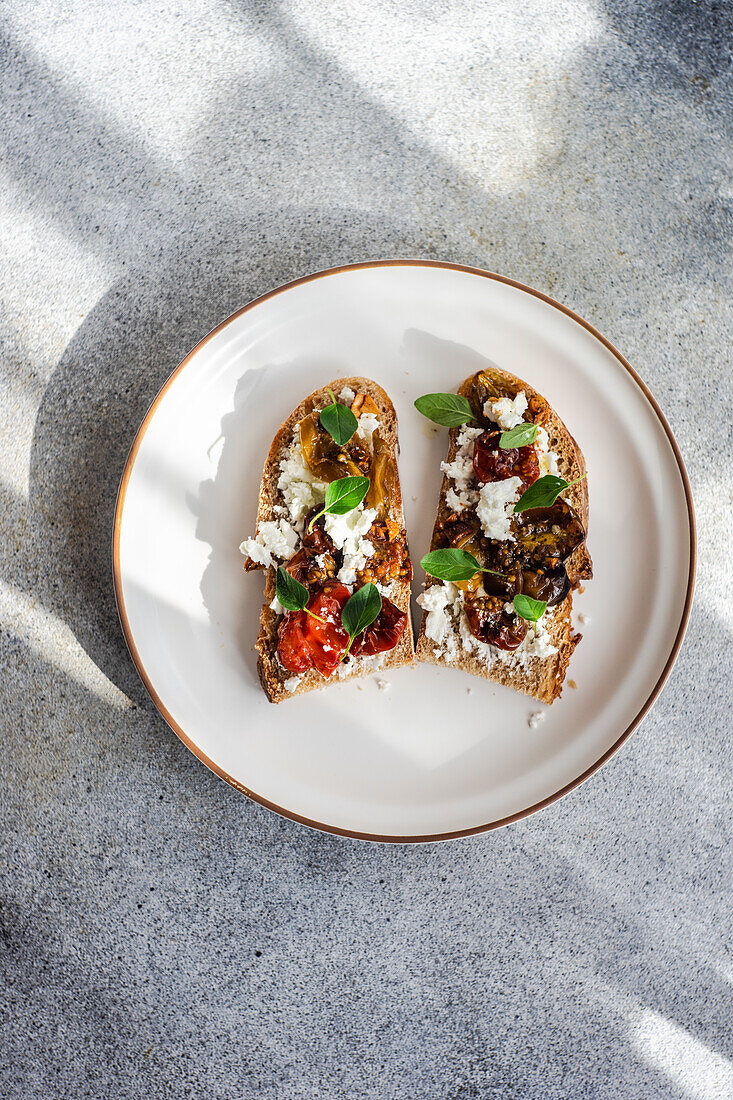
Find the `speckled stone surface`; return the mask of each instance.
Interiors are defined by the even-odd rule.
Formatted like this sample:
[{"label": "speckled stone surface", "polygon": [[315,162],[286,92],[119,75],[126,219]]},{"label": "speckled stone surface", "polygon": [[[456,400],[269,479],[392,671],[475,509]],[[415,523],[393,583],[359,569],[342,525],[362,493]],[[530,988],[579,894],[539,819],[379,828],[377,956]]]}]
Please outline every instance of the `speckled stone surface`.
[{"label": "speckled stone surface", "polygon": [[[0,324],[0,578],[2,777],[2,1006],[0,1094],[3,1098],[421,1098],[717,1098],[732,1095],[730,992],[731,518],[730,216],[731,6],[646,0],[431,0],[139,3],[12,1],[1,9]],[[671,680],[638,733],[603,771],[561,803],[511,828],[462,842],[413,848],[370,845],[309,832],[250,803],[206,771],[160,720],[137,679],[118,629],[110,576],[110,533],[117,482],[136,427],[161,382],[196,341],[235,308],[281,282],[341,261],[412,255],[466,262],[508,274],[553,295],[592,321],[631,359],[662,404],[688,463],[699,517],[699,583],[688,636]]]}]

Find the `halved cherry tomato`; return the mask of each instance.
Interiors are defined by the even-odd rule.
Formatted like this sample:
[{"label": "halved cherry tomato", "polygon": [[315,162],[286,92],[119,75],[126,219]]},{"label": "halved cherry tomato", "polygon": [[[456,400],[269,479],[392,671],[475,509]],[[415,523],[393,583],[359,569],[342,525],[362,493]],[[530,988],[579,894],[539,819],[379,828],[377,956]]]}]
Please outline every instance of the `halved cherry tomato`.
[{"label": "halved cherry tomato", "polygon": [[[338,582],[329,582],[313,594],[307,605],[312,614],[308,616],[305,611],[287,612],[278,628],[278,657],[282,666],[290,671],[303,672],[314,666],[326,678],[331,676],[344,654],[350,637],[341,622],[342,609],[351,594],[346,586]],[[323,622],[318,621],[312,616],[317,615]]]},{"label": "halved cherry tomato", "polygon": [[486,431],[476,439],[474,446],[473,465],[477,480],[481,483],[501,481],[514,476],[519,476],[525,489],[539,478],[539,463],[535,446],[532,444],[518,448],[503,449],[498,445],[502,433],[498,431]]},{"label": "halved cherry tomato", "polygon": [[393,649],[397,644],[406,628],[407,620],[407,614],[399,609],[388,599],[383,596],[381,611],[376,620],[363,632],[355,638],[350,651],[356,656],[362,656],[373,655]]},{"label": "halved cherry tomato", "polygon": [[518,616],[509,616],[503,609],[502,599],[493,597],[475,597],[465,602],[465,611],[469,626],[474,636],[485,642],[504,650],[514,650],[521,644],[527,632],[527,622]]}]

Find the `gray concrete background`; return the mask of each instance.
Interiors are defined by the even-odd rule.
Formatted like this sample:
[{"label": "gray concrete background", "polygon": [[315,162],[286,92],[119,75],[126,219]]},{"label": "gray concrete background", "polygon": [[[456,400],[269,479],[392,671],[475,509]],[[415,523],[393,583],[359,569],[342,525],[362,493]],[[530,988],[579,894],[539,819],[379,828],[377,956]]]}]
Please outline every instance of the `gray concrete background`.
[{"label": "gray concrete background", "polygon": [[[0,1090],[1,1097],[410,1098],[720,1097],[733,1094],[730,1035],[730,792],[731,638],[730,239],[731,7],[725,3],[618,0],[294,1],[250,4],[225,0],[122,4],[15,0],[3,6],[0,46],[0,159],[1,308],[0,591],[3,814],[1,850],[3,975]],[[159,720],[134,673],[118,627],[110,578],[109,543],[116,486],[135,428],[162,381],[200,336],[247,300],[288,279],[336,263],[393,255],[442,258],[491,268],[550,293],[597,325],[635,364],[668,414],[692,478],[700,526],[698,590],[686,643],[657,707],[616,759],[579,791],[535,817],[495,834],[439,846],[389,848],[314,834],[249,803],[206,771]]]}]

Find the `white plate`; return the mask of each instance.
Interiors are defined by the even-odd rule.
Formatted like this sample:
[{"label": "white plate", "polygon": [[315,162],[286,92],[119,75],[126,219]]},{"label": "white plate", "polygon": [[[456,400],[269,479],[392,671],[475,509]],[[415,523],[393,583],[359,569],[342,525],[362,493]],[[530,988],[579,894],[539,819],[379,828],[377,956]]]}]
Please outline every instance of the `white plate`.
[{"label": "white plate", "polygon": [[[689,614],[694,574],[694,521],[689,486],[677,445],[655,401],[624,358],[585,322],[545,296],[501,277],[452,265],[398,260],[326,271],[277,290],[241,310],[204,339],[169,378],[142,423],[123,475],[115,519],[114,577],[121,622],[136,666],[160,712],[193,752],[220,776],[270,808],[315,827],[379,840],[438,839],[479,831],[522,817],[569,791],[611,756],[650,707],[675,659]],[[424,392],[450,390],[488,361],[520,376],[546,396],[577,439],[586,458],[590,499],[589,545],[596,575],[576,601],[577,611],[591,617],[567,674],[578,684],[549,708],[497,685],[429,665],[393,672],[386,693],[370,678],[271,706],[259,687],[253,651],[263,584],[261,575],[244,576],[238,544],[253,531],[261,467],[278,425],[307,393],[339,375],[364,374],[384,385],[398,410],[401,442],[400,472],[413,562],[428,549],[447,437],[415,412],[412,401]],[[542,709],[546,718],[536,730],[528,726],[529,715]],[[423,576],[417,567],[413,592],[421,592]]]}]

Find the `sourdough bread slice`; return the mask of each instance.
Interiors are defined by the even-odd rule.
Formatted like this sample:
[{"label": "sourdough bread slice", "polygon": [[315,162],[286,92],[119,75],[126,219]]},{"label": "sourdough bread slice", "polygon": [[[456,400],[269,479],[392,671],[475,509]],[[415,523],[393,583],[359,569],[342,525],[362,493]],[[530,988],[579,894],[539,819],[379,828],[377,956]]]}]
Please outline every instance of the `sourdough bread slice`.
[{"label": "sourdough bread slice", "polygon": [[[278,625],[282,616],[269,607],[276,594],[276,568],[272,566],[266,569],[264,600],[260,616],[260,628],[255,647],[259,655],[258,672],[261,684],[269,700],[274,703],[335,683],[414,663],[414,642],[409,611],[410,585],[408,578],[392,581],[389,588],[389,599],[401,610],[407,612],[407,626],[397,645],[391,650],[376,657],[358,657],[349,659],[327,679],[314,669],[302,674],[296,686],[290,690],[285,685],[295,675],[281,667],[276,655]],[[278,487],[281,463],[285,458],[297,431],[298,424],[305,416],[331,403],[330,389],[338,397],[344,389],[370,397],[377,407],[380,433],[396,460],[399,452],[397,417],[392,402],[382,387],[367,378],[355,376],[337,379],[306,397],[282,424],[273,441],[265,463],[260,487],[256,529],[263,523],[281,518],[274,509],[283,502]],[[387,517],[405,528],[400,483],[397,475],[393,507]]]},{"label": "sourdough bread slice", "polygon": [[[570,659],[582,635],[574,632],[571,619],[572,593],[557,607],[548,609],[543,619],[541,645],[531,646],[541,650],[551,645],[556,651],[545,656],[528,654],[524,645],[514,654],[481,643],[470,634],[463,613],[460,592],[452,585],[452,593],[456,598],[448,615],[449,631],[445,639],[437,642],[426,635],[427,612],[423,611],[416,649],[417,661],[460,668],[473,675],[506,685],[550,705],[560,695]],[[548,450],[556,452],[559,474],[569,482],[586,473],[584,458],[577,444],[558,415],[538,392],[518,378],[495,368],[488,372],[512,398],[523,390],[533,414],[531,420],[548,433]],[[567,572],[574,590],[592,576],[592,563],[585,541],[566,560]],[[566,490],[563,496],[579,515],[587,533],[588,527],[588,490],[586,478]],[[449,477],[444,474],[430,550],[437,549],[442,523],[452,512],[445,499],[451,484]],[[447,463],[454,462],[461,427],[450,429]],[[457,391],[464,396],[469,395],[471,379],[467,379]],[[427,576],[426,591],[443,582]],[[535,640],[531,628],[527,638]]]}]

